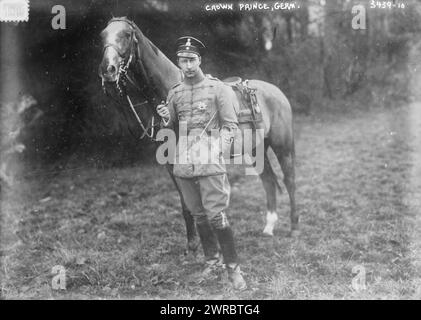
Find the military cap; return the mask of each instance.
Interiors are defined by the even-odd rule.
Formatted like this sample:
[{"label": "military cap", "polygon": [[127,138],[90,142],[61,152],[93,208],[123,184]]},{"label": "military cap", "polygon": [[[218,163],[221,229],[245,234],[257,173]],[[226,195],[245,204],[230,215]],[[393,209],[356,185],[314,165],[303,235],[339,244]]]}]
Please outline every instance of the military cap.
[{"label": "military cap", "polygon": [[183,56],[183,54],[187,54],[191,53],[196,54],[200,56],[202,55],[205,48],[204,44],[199,40],[193,37],[189,36],[183,36],[178,39],[176,45],[177,43],[177,53],[176,51],[177,56]]}]

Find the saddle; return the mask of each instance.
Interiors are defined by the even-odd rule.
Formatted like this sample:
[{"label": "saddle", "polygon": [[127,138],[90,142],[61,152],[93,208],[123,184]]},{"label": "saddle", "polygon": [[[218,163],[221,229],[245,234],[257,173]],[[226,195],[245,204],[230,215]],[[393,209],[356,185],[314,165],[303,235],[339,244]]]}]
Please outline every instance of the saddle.
[{"label": "saddle", "polygon": [[243,81],[240,77],[229,77],[231,78],[224,79],[223,82],[231,87],[235,93],[237,97],[239,104],[239,109],[237,113],[238,120],[241,127],[250,127],[250,125],[255,129],[261,126],[263,120],[261,110],[257,99],[256,92],[257,88],[251,88],[248,83],[248,79]]}]

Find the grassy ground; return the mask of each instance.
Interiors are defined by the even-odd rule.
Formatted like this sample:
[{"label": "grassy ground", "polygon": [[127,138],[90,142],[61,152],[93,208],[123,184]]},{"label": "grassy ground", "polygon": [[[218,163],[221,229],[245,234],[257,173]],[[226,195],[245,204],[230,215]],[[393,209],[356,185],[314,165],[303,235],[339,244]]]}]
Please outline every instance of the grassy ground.
[{"label": "grassy ground", "polygon": [[[286,237],[289,230],[289,209],[286,193],[278,197],[280,219],[273,238],[263,236],[265,197],[258,177],[241,175],[239,169],[230,168],[232,191],[230,218],[236,234],[238,249],[249,288],[240,294],[232,291],[224,274],[218,275],[216,279],[200,282],[199,272],[202,267],[202,256],[193,257],[184,255],[186,240],[178,197],[166,171],[158,165],[103,170],[85,169],[63,172],[58,176],[22,182],[15,189],[3,193],[2,209],[1,278],[1,296],[7,299],[59,299],[63,298],[78,299],[103,298],[110,299],[309,299],[417,299],[421,299],[420,266],[421,151],[419,143],[421,136],[421,104],[394,109],[379,109],[366,112],[357,111],[296,118],[297,148],[297,199],[301,220],[302,235],[296,240]],[[52,290],[52,267],[62,264],[66,271],[66,290]],[[354,268],[364,268],[366,289],[358,291],[353,288]]]}]

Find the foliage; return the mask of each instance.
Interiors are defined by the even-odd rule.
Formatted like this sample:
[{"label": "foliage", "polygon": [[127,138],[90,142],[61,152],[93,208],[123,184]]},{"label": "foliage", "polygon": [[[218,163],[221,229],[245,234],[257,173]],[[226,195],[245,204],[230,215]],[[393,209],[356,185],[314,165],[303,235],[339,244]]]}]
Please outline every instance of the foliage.
[{"label": "foliage", "polygon": [[25,149],[25,145],[21,142],[22,138],[31,126],[35,125],[42,112],[33,106],[38,102],[31,96],[21,96],[17,102],[9,103],[4,104],[1,109],[1,119],[2,125],[0,151],[0,183],[10,187],[14,184],[15,178],[18,168],[17,158],[16,153],[22,153]]}]

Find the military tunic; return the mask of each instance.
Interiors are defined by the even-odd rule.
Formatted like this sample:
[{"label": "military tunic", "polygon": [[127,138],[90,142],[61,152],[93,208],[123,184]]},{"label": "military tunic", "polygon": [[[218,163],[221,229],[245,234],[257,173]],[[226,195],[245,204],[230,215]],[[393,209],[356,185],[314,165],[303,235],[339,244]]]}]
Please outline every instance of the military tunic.
[{"label": "military tunic", "polygon": [[[223,153],[229,148],[238,126],[236,111],[238,102],[232,89],[219,80],[207,74],[204,79],[198,83],[192,85],[182,82],[173,87],[168,94],[168,106],[170,113],[170,122],[165,126],[174,128],[176,123],[178,125],[179,141],[176,151],[176,158],[174,166],[174,175],[185,178],[215,175],[226,173]],[[202,159],[194,157],[201,152]],[[215,142],[215,138],[221,139]],[[222,145],[217,145],[220,141]]]},{"label": "military tunic", "polygon": [[[197,220],[207,216],[215,228],[223,228],[227,226],[228,222],[223,212],[229,206],[230,188],[227,177],[223,154],[230,149],[232,140],[238,127],[238,122],[236,112],[237,108],[235,94],[231,88],[212,76],[207,75],[200,82],[193,84],[182,82],[174,86],[168,94],[167,105],[171,116],[165,127],[172,128],[178,127],[178,145],[175,153],[176,157],[174,164],[174,175],[181,189],[186,204]],[[195,162],[194,151],[198,144],[205,147],[210,155],[209,159],[214,161],[204,162]],[[188,135],[187,143],[182,144],[182,126],[187,130],[183,133]],[[215,144],[215,129],[218,134],[216,142],[220,144],[221,148],[214,148]],[[199,140],[190,138],[195,136],[202,136]]]}]

